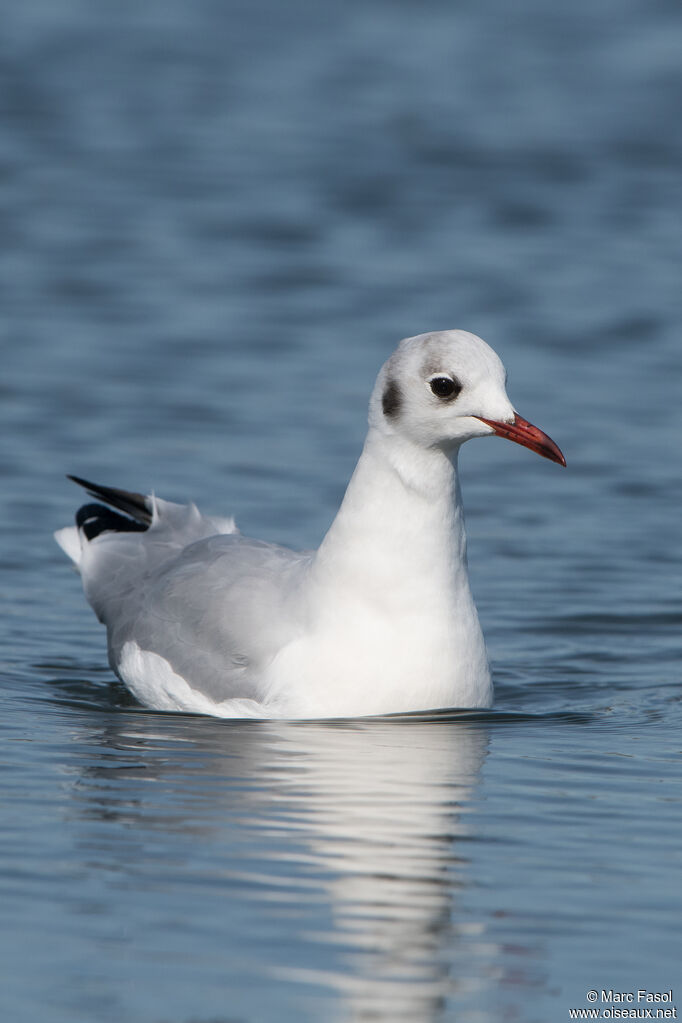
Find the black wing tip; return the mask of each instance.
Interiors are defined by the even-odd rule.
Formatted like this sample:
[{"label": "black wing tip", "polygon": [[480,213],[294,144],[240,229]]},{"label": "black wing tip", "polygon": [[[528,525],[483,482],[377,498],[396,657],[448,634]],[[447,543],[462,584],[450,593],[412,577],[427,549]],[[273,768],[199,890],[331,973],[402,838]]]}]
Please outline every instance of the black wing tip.
[{"label": "black wing tip", "polygon": [[76,524],[84,533],[88,542],[104,532],[143,532],[149,529],[147,525],[111,509],[101,504],[88,504],[81,507],[76,514]]},{"label": "black wing tip", "polygon": [[91,490],[98,489],[96,485],[82,478],[75,475],[66,474],[66,478],[87,490]]},{"label": "black wing tip", "polygon": [[119,510],[147,528],[152,523],[152,505],[149,499],[144,495],[93,483],[75,475],[67,474],[67,478],[85,489],[89,495]]}]

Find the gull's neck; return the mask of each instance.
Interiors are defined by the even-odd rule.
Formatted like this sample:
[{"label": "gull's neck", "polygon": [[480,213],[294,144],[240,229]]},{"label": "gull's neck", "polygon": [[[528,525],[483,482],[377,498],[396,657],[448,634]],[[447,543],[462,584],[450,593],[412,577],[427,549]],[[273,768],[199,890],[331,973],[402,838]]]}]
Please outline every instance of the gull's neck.
[{"label": "gull's neck", "polygon": [[468,582],[464,523],[456,465],[456,452],[450,457],[438,449],[428,450],[372,427],[340,508],[312,563],[307,592],[312,637],[321,637],[319,651],[313,639],[315,679],[325,678],[327,684],[319,690],[325,707],[343,715],[358,706],[367,714],[451,706],[489,706],[492,701],[492,687],[484,642]]},{"label": "gull's neck", "polygon": [[424,449],[399,436],[385,434],[372,427],[338,513],[316,555],[315,575],[334,574],[335,585],[362,586],[366,592],[380,593],[388,604],[410,600],[410,592],[431,593],[442,604],[445,595],[460,587],[468,589],[464,520],[457,474],[456,452],[449,456],[439,449]]}]

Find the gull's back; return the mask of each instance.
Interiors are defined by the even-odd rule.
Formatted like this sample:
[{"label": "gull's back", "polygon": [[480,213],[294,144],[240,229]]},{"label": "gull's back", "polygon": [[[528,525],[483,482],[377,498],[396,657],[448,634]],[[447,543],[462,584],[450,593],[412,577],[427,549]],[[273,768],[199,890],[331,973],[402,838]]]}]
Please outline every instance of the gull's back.
[{"label": "gull's back", "polygon": [[[110,665],[141,700],[164,709],[206,709],[204,701],[224,705],[225,714],[232,709],[248,714],[250,701],[254,701],[253,714],[265,696],[263,680],[269,663],[280,648],[297,635],[299,585],[310,563],[312,556],[241,536],[231,520],[202,516],[194,505],[182,506],[154,499],[152,524],[145,531],[105,531],[87,540],[74,527],[58,532],[57,539],[77,565],[88,601],[107,628]],[[230,708],[229,702],[238,699],[240,707]]]}]

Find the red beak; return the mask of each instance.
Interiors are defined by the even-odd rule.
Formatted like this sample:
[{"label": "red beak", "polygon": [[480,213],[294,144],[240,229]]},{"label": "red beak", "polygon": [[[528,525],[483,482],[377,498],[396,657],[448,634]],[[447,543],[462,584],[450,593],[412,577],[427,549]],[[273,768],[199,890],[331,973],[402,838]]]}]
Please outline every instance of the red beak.
[{"label": "red beak", "polygon": [[566,467],[566,461],[560,449],[549,436],[517,414],[515,414],[514,420],[511,424],[478,417],[481,421],[492,427],[496,435],[503,437],[527,447],[538,454]]}]

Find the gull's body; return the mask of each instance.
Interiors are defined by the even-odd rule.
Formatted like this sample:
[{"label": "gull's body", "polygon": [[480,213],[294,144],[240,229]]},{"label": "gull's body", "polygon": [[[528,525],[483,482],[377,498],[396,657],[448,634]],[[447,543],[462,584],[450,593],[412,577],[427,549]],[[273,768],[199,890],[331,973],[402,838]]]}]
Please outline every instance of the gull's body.
[{"label": "gull's body", "polygon": [[88,600],[107,627],[110,664],[141,702],[161,710],[195,711],[217,715],[296,718],[354,716],[447,707],[489,707],[492,702],[492,685],[483,638],[468,582],[463,514],[457,475],[457,453],[463,440],[493,433],[503,434],[559,462],[564,459],[551,440],[517,416],[506,395],[503,364],[481,339],[461,331],[446,331],[405,339],[380,372],[371,398],[368,437],[338,514],[317,552],[300,553],[240,536],[232,520],[203,517],[197,509],[86,484],[91,493],[125,512],[130,519],[94,504],[80,510],[79,525],[59,531],[57,539],[79,568]]}]

